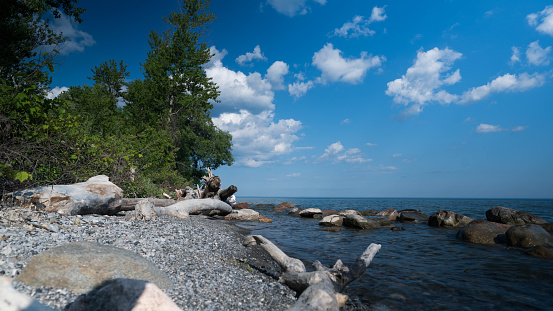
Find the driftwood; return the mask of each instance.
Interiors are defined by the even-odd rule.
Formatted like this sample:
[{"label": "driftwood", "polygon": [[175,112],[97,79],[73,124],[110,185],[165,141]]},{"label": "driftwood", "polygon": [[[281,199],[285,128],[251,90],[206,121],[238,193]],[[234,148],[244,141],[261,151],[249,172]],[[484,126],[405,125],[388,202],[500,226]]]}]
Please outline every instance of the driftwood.
[{"label": "driftwood", "polygon": [[237,187],[233,185],[232,185],[225,189],[219,189],[216,196],[213,198],[218,199],[224,202],[235,193],[237,192]]},{"label": "driftwood", "polygon": [[143,201],[136,204],[135,209],[135,217],[142,217],[147,214],[146,218],[151,216],[149,215],[158,216],[173,216],[186,219],[191,215],[200,214],[204,212],[208,212],[212,215],[215,214],[223,216],[232,213],[232,207],[228,204],[219,200],[211,199],[192,199],[180,201],[168,206],[154,206],[151,202]]},{"label": "driftwood", "polygon": [[370,244],[360,257],[358,258],[353,266],[348,269],[339,259],[332,268],[325,267],[318,261],[313,262],[314,272],[307,272],[303,263],[299,260],[288,256],[269,240],[259,235],[246,236],[243,243],[245,246],[256,245],[260,246],[281,266],[283,273],[278,281],[283,283],[300,294],[299,298],[290,310],[337,310],[344,305],[348,297],[345,295],[341,294],[345,286],[363,274],[376,254],[381,248],[380,244]]},{"label": "driftwood", "polygon": [[147,201],[153,204],[153,205],[162,207],[171,205],[176,203],[178,201],[171,199],[167,199],[147,198],[125,198],[121,199],[121,211],[128,211],[135,210],[135,205],[142,201]]}]

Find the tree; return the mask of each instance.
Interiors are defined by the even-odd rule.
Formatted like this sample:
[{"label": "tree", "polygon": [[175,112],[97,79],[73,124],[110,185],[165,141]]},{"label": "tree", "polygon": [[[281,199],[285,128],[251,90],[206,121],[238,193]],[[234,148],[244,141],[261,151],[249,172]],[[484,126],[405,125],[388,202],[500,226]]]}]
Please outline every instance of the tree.
[{"label": "tree", "polygon": [[195,0],[183,0],[181,13],[171,13],[165,20],[170,28],[161,34],[153,30],[148,37],[151,49],[145,62],[142,66],[144,80],[134,81],[129,86],[126,109],[132,117],[141,122],[168,132],[176,148],[176,169],[186,177],[190,177],[197,181],[205,174],[205,168],[210,167],[214,169],[222,165],[231,165],[233,161],[231,153],[231,135],[220,130],[213,124],[210,113],[219,94],[216,84],[208,78],[203,66],[208,63],[212,55],[206,44],[201,41],[207,26],[215,17],[208,11],[209,1]]}]

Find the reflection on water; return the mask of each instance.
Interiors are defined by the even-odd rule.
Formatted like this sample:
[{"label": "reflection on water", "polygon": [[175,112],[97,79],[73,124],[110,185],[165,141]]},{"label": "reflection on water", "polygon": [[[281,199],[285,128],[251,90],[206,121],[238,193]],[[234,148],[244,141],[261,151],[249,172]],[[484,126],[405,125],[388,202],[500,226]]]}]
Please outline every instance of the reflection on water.
[{"label": "reflection on water", "polygon": [[[365,274],[348,286],[348,293],[360,296],[362,300],[373,305],[381,304],[395,310],[551,310],[553,305],[553,260],[536,258],[525,255],[522,249],[507,247],[503,245],[477,245],[455,239],[456,229],[433,228],[423,224],[395,224],[407,229],[403,231],[393,231],[387,228],[376,230],[357,230],[344,228],[341,232],[322,231],[317,219],[303,219],[275,212],[270,208],[257,208],[261,214],[273,219],[273,223],[241,222],[239,226],[252,230],[252,234],[261,234],[271,240],[290,256],[299,258],[308,263],[318,260],[327,265],[333,265],[338,258],[347,264],[353,262],[370,243],[380,243],[382,247]],[[553,221],[553,200],[472,200],[430,199],[304,199],[282,198],[238,198],[255,209],[257,204],[276,204],[287,201],[303,208],[311,207],[330,210],[354,209],[358,210],[394,208],[398,210],[410,208],[416,208],[429,215],[440,209],[450,210],[475,218],[485,218],[485,211],[494,206],[502,206],[527,211],[539,216],[549,222]]]}]

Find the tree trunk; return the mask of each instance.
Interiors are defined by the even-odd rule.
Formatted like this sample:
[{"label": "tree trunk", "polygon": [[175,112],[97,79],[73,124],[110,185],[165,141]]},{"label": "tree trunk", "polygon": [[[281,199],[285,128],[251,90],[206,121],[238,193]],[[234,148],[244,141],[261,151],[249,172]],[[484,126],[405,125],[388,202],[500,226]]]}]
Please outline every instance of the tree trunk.
[{"label": "tree trunk", "polygon": [[224,202],[228,200],[227,199],[235,193],[238,191],[237,187],[233,185],[232,185],[225,189],[219,189],[216,196],[213,198],[218,199]]},{"label": "tree trunk", "polygon": [[281,250],[271,242],[262,236],[258,235],[252,235],[245,238],[243,244],[246,246],[259,245],[281,266],[283,273],[278,281],[284,283],[292,289],[301,294],[297,301],[290,310],[337,310],[344,305],[347,300],[347,296],[339,293],[344,289],[346,285],[354,280],[363,274],[376,254],[381,248],[380,244],[370,244],[360,257],[359,256],[354,265],[350,268],[346,267],[339,259],[332,268],[325,267],[318,261],[314,262],[313,265],[316,271],[312,272],[307,272],[303,263],[299,260],[288,256]]},{"label": "tree trunk", "polygon": [[180,201],[168,206],[154,206],[157,216],[173,216],[186,219],[190,215],[201,214],[202,212],[206,212],[210,215],[219,215],[223,216],[232,213],[232,207],[226,203],[219,200],[211,199],[192,199]]},{"label": "tree trunk", "polygon": [[168,206],[177,202],[176,200],[170,199],[145,198],[123,198],[121,203],[121,211],[128,211],[135,210],[135,206],[140,202],[145,200],[151,203],[156,206],[165,207],[163,206]]}]

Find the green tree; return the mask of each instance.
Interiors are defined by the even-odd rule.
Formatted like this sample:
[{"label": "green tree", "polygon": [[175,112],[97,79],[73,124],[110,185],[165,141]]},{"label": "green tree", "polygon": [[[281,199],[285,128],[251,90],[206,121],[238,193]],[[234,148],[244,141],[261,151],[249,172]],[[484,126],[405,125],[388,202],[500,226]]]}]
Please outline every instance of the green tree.
[{"label": "green tree", "polygon": [[207,77],[203,66],[208,63],[212,55],[208,47],[202,39],[208,24],[216,18],[209,11],[209,1],[195,0],[183,0],[180,14],[173,12],[164,20],[170,27],[161,34],[153,30],[148,37],[151,49],[143,66],[144,80],[133,81],[129,86],[126,109],[136,121],[168,132],[176,148],[176,169],[184,176],[198,181],[208,166],[214,169],[222,165],[231,165],[233,161],[231,153],[231,136],[214,125],[211,119],[212,102],[216,102],[219,94],[216,84]]}]

